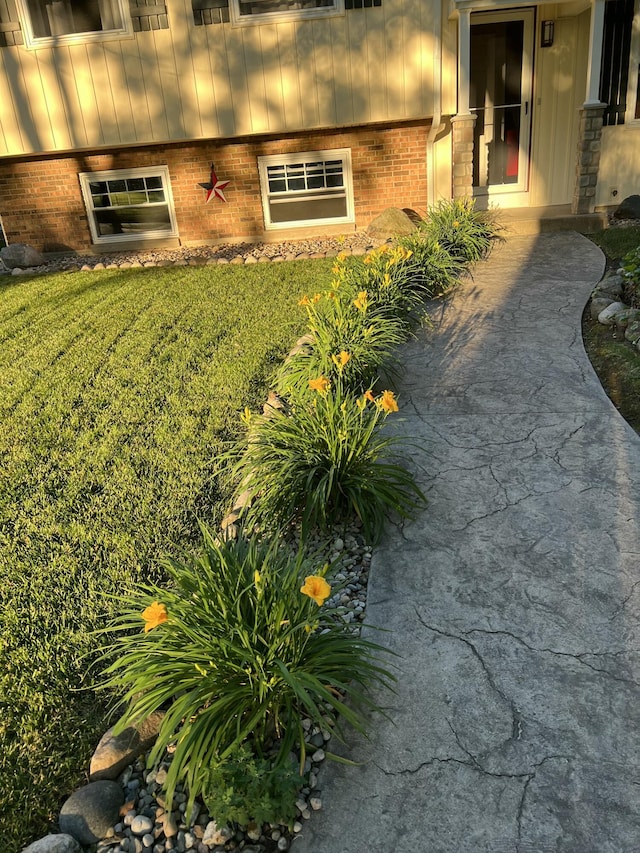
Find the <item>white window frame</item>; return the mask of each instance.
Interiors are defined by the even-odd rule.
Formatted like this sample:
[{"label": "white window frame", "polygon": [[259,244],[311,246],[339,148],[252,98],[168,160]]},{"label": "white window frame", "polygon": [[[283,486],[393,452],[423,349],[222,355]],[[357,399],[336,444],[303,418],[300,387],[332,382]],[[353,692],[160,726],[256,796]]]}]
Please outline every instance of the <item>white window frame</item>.
[{"label": "white window frame", "polygon": [[[93,243],[97,245],[120,242],[136,242],[152,239],[176,238],[178,234],[177,223],[169,175],[169,170],[167,166],[153,166],[139,168],[79,173],[80,183]],[[161,177],[165,196],[164,204],[168,207],[171,229],[150,231],[142,233],[100,235],[97,228],[93,213],[102,209],[93,207],[90,185],[92,182],[156,176]],[[148,207],[152,205],[146,204],[139,207]]]},{"label": "white window frame", "polygon": [[635,112],[637,100],[640,95],[640,0],[636,0],[634,9],[628,75],[628,82],[625,119],[624,126],[638,129],[640,126],[640,118],[635,118]]},{"label": "white window frame", "polygon": [[[354,210],[352,170],[350,149],[329,149],[320,151],[309,151],[259,157],[258,162],[265,228],[270,230],[333,224],[354,223]],[[303,162],[331,161],[341,159],[343,166],[344,190],[347,212],[344,217],[333,217],[320,219],[300,220],[293,220],[285,222],[271,222],[270,201],[273,197],[279,197],[286,201],[288,195],[299,196],[301,192],[305,192],[310,200],[314,196],[322,197],[322,190],[293,191],[274,194],[269,192],[268,167]],[[328,192],[324,197],[331,197],[339,193]]]},{"label": "white window frame", "polygon": [[62,45],[79,44],[127,38],[133,38],[134,34],[128,0],[113,0],[118,6],[123,26],[115,29],[77,33],[72,33],[42,37],[35,36],[30,13],[28,7],[27,0],[16,0],[24,37],[25,47],[32,49]]},{"label": "white window frame", "polygon": [[[312,18],[323,18],[331,16],[344,15],[344,0],[333,0],[333,6],[308,9],[293,9],[243,15],[240,12],[240,0],[229,0],[230,19],[233,26],[250,26],[265,23],[284,22]],[[262,0],[253,0],[258,4]]]}]

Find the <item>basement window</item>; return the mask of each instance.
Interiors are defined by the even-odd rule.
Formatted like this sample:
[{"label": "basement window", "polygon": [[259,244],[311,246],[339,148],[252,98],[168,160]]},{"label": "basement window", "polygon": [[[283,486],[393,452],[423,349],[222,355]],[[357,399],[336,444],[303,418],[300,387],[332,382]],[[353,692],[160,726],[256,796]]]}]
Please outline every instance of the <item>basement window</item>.
[{"label": "basement window", "polygon": [[174,237],[178,234],[167,167],[161,166],[127,170],[83,173],[79,175],[93,242],[97,244]]},{"label": "basement window", "polygon": [[125,0],[19,0],[21,15],[24,24],[25,40],[28,47],[38,47],[62,44],[120,38],[133,34],[130,14],[125,7]]},{"label": "basement window", "polygon": [[325,151],[266,156],[258,159],[265,224],[266,228],[298,227],[328,223],[345,223],[354,221],[350,150],[345,148]]},{"label": "basement window", "polygon": [[323,17],[330,15],[343,14],[344,10],[344,0],[230,0],[231,19],[234,24],[240,25]]}]

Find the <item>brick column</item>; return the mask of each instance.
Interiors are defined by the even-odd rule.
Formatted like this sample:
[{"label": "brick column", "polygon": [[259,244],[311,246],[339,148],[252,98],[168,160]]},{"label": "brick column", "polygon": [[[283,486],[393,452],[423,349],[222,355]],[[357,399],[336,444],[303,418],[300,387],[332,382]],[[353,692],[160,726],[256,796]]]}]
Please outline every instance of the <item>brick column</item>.
[{"label": "brick column", "polygon": [[572,207],[572,213],[577,214],[592,213],[594,209],[601,148],[601,140],[603,121],[603,115],[606,104],[594,104],[584,105],[580,111],[580,121],[577,152],[576,177]]},{"label": "brick column", "polygon": [[476,114],[460,114],[451,117],[453,136],[452,165],[453,185],[452,190],[454,198],[469,197],[473,195],[473,160],[474,130],[476,119]]}]

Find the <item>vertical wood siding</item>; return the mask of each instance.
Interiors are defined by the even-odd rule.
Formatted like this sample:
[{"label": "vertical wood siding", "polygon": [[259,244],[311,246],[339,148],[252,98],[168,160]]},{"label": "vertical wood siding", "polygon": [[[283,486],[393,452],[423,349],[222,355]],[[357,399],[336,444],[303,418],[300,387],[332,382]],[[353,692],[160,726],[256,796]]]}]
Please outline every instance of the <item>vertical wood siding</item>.
[{"label": "vertical wood siding", "polygon": [[436,0],[383,0],[382,6],[349,10],[341,17],[235,27],[229,23],[195,26],[191,0],[166,0],[168,27],[137,32],[132,39],[64,45],[28,50],[21,45],[0,46],[0,70],[4,94],[0,102],[0,156],[95,147],[292,132],[307,129],[421,118],[433,113],[433,43],[440,33],[440,3]]}]

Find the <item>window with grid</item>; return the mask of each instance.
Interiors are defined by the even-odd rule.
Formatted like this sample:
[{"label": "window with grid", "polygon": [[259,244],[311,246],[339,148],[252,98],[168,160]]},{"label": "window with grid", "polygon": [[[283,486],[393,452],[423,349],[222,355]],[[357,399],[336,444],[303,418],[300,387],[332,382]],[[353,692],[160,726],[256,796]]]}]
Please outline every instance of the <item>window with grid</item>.
[{"label": "window with grid", "polygon": [[634,14],[634,0],[609,0],[605,4],[603,35],[603,46],[599,96],[601,101],[606,104],[603,121],[605,125],[613,125],[624,124],[627,111],[628,88],[630,71],[637,81],[637,70],[630,67],[632,33]]},{"label": "window with grid", "polygon": [[322,152],[312,152],[282,156],[273,155],[259,159],[259,165],[266,227],[299,226],[324,222],[353,222],[353,206],[350,153],[347,149]]},{"label": "window with grid", "polygon": [[291,20],[309,17],[319,17],[344,13],[344,0],[230,0],[231,17],[234,24],[252,24],[277,20]]},{"label": "window with grid", "polygon": [[131,18],[125,6],[125,0],[19,0],[25,25],[25,33],[28,46],[43,46],[52,44],[120,37],[131,34],[132,30]]},{"label": "window with grid", "polygon": [[167,167],[149,167],[142,169],[80,174],[80,180],[94,243],[178,236]]}]

